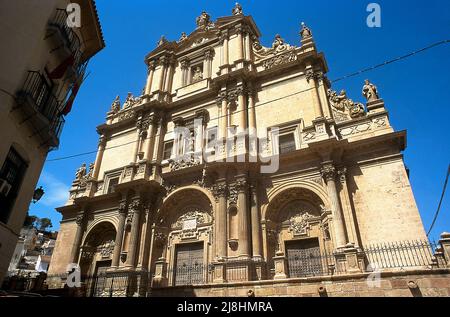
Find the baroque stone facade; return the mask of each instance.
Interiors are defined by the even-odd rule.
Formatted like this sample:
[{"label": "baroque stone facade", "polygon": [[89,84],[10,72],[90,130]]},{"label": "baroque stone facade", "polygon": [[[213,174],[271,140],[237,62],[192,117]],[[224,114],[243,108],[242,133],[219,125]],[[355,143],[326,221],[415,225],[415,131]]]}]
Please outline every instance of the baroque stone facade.
[{"label": "baroque stone facade", "polygon": [[[115,98],[104,124],[98,127],[100,141],[96,159],[89,172],[83,167],[78,171],[66,205],[58,209],[63,218],[50,274],[64,274],[68,263],[79,263],[83,275],[94,275],[103,272],[114,274],[129,272],[150,274],[151,281],[144,284],[153,288],[285,279],[314,275],[361,273],[366,270],[368,258],[364,251],[368,245],[426,238],[403,161],[406,133],[393,131],[388,114],[376,88],[368,80],[364,87],[367,104],[351,101],[344,92],[335,93],[326,77],[327,69],[324,55],[317,51],[312,32],[303,22],[298,46],[287,44],[278,34],[271,47],[263,47],[259,41],[260,33],[251,17],[245,15],[241,6],[235,6],[232,16],[219,18],[215,21],[204,11],[196,20],[196,29],[190,34],[183,33],[179,41],[161,40],[156,48],[145,57],[148,74],[143,96],[135,97],[129,94],[124,104]],[[330,262],[308,263],[312,255]],[[85,249],[94,252],[83,259]],[[182,126],[184,135],[177,132]]]}]

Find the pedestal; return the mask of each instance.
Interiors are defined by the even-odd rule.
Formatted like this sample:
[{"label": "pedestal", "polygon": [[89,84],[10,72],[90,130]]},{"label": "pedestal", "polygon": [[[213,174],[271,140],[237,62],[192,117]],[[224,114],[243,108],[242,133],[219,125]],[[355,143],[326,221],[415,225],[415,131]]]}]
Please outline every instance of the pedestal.
[{"label": "pedestal", "polygon": [[378,99],[378,100],[371,101],[366,104],[368,114],[372,114],[381,112],[385,112],[385,105],[383,100],[382,99]]},{"label": "pedestal", "polygon": [[217,261],[219,262],[213,263],[214,271],[213,283],[216,284],[221,284],[226,282],[226,271],[225,262],[222,260]]},{"label": "pedestal", "polygon": [[165,258],[161,258],[157,260],[155,270],[155,275],[153,279],[152,287],[156,288],[161,287],[166,287],[167,285],[167,264],[165,260]]},{"label": "pedestal", "polygon": [[322,117],[323,118],[318,118],[312,121],[315,128],[316,133],[316,137],[315,141],[319,141],[328,139],[329,137],[329,135],[327,131],[326,119]]},{"label": "pedestal", "polygon": [[340,249],[335,253],[336,265],[337,273],[360,273],[364,272],[364,255],[356,248],[354,244],[351,243]]},{"label": "pedestal", "polygon": [[274,258],[273,258],[275,270],[275,274],[274,279],[286,279],[287,277],[287,273],[286,275],[287,269],[287,262],[283,252],[278,252]]}]

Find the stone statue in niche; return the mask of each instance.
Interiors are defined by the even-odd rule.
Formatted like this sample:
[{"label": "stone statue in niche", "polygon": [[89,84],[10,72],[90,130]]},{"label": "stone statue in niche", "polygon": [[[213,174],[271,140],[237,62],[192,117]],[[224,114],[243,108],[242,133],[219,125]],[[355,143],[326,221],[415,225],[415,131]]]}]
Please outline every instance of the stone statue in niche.
[{"label": "stone statue in niche", "polygon": [[76,180],[81,180],[86,174],[86,165],[84,162],[79,169],[77,171],[75,177]]},{"label": "stone statue in niche", "polygon": [[366,78],[365,83],[365,84],[363,87],[362,93],[365,98],[366,98],[368,102],[379,100],[379,96],[378,92],[377,87],[368,80]]},{"label": "stone statue in niche", "polygon": [[193,82],[197,82],[203,80],[203,72],[201,67],[199,66],[198,66],[194,68],[194,70],[192,80]]},{"label": "stone statue in niche", "polygon": [[232,11],[232,14],[235,15],[242,15],[243,13],[242,7],[237,1],[235,5],[235,6]]}]

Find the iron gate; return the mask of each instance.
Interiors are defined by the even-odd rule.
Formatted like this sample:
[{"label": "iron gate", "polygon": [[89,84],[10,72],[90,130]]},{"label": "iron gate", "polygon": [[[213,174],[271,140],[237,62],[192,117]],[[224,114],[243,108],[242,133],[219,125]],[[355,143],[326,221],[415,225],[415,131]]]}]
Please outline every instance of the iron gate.
[{"label": "iron gate", "polygon": [[175,274],[175,286],[184,285],[189,285],[204,284],[203,245],[202,243],[196,243],[194,244],[186,244],[178,245],[176,251]]},{"label": "iron gate", "polygon": [[319,243],[317,239],[307,239],[309,240],[304,240],[292,242],[288,242],[286,245],[287,252],[288,262],[289,277],[294,278],[298,277],[302,277],[322,275],[323,271],[322,266],[322,259],[320,251]]}]

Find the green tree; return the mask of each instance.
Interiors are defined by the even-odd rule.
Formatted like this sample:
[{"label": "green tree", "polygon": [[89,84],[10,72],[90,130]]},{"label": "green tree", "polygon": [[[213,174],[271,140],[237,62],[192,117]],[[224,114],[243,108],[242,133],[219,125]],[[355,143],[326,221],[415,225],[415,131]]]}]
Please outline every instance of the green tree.
[{"label": "green tree", "polygon": [[35,227],[37,222],[39,221],[39,219],[38,217],[34,215],[29,215],[28,212],[23,225],[25,227]]},{"label": "green tree", "polygon": [[53,227],[51,220],[48,218],[42,218],[40,219],[39,220],[39,230],[43,231],[47,231],[47,229]]}]

